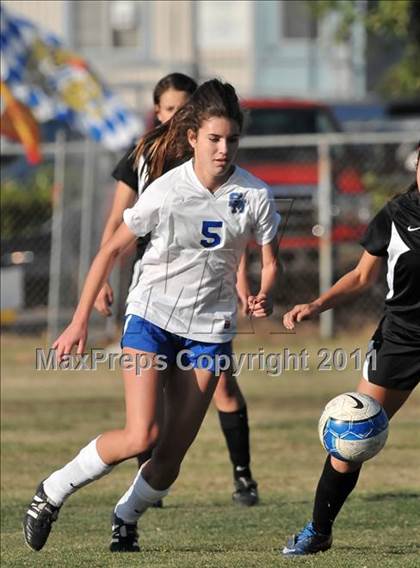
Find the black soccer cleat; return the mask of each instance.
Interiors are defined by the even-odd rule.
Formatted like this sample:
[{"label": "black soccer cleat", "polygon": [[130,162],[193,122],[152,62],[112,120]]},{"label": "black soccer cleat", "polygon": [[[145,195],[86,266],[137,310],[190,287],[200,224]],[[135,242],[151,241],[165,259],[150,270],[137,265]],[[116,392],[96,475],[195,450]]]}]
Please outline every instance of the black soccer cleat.
[{"label": "black soccer cleat", "polygon": [[110,546],[110,552],[140,552],[138,541],[137,523],[126,523],[114,514],[113,513],[112,524],[112,538]]},{"label": "black soccer cleat", "polygon": [[259,501],[259,497],[258,492],[257,485],[256,481],[249,477],[240,477],[234,480],[235,490],[232,495],[234,503],[244,506],[250,507],[256,505]]},{"label": "black soccer cleat", "polygon": [[46,542],[50,533],[52,524],[57,519],[60,508],[52,504],[49,500],[43,488],[43,483],[41,482],[24,517],[23,524],[23,531],[26,544],[33,550],[38,551],[42,549]]}]

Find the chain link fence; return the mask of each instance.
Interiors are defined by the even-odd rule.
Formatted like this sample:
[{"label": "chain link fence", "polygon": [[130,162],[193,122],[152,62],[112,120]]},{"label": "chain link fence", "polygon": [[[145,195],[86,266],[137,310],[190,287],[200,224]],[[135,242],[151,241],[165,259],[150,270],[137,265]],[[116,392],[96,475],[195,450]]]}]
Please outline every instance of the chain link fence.
[{"label": "chain link fence", "polygon": [[[415,133],[341,134],[249,137],[243,141],[238,163],[271,185],[283,218],[280,251],[281,271],[276,289],[277,310],[280,315],[295,304],[309,302],[356,265],[362,251],[359,242],[371,218],[394,194],[405,191],[415,178],[414,167],[416,140]],[[335,330],[354,328],[377,320],[383,308],[385,293],[385,278],[380,278],[375,286],[351,302],[351,311],[347,303],[321,315],[321,335],[331,336]],[[257,289],[258,260],[255,252],[251,252],[250,260],[253,289]]]},{"label": "chain link fence", "polygon": [[[22,152],[17,147],[5,147],[2,156],[3,166],[1,190],[2,206],[2,246],[1,261],[2,287],[2,320],[6,328],[18,333],[41,333],[47,331],[50,338],[56,336],[69,320],[79,297],[82,285],[91,261],[98,248],[105,221],[111,206],[115,185],[109,174],[119,156],[106,151],[90,141],[66,141],[63,133],[59,133],[55,142],[42,145],[43,163],[37,167],[28,166]],[[99,315],[93,314],[92,331],[102,338],[113,337],[115,333],[116,316],[105,322]],[[117,273],[113,278],[117,294],[119,278]]]},{"label": "chain link fence", "polygon": [[[272,186],[282,218],[279,253],[281,268],[275,293],[276,314],[280,315],[295,304],[309,301],[356,264],[362,250],[358,242],[374,213],[394,194],[405,190],[414,179],[414,172],[407,169],[407,158],[416,146],[416,137],[413,133],[356,134],[246,137],[242,142],[237,162]],[[98,248],[105,221],[111,207],[115,184],[110,174],[119,157],[88,141],[68,141],[59,133],[55,143],[43,145],[44,164],[35,168],[27,165],[22,151],[14,146],[4,146],[2,156],[2,242],[1,265],[2,287],[2,318],[4,329],[19,333],[47,333],[54,338],[70,318],[92,259]],[[347,306],[328,312],[321,317],[321,333],[326,337],[337,330],[357,327],[377,320],[383,307],[385,281],[383,277],[373,288]],[[112,276],[112,284],[118,301],[112,317],[106,320],[94,313],[91,325],[91,336],[104,341],[118,336],[133,261],[126,257]],[[259,257],[257,249],[250,244],[248,268],[252,289],[258,289]]]}]

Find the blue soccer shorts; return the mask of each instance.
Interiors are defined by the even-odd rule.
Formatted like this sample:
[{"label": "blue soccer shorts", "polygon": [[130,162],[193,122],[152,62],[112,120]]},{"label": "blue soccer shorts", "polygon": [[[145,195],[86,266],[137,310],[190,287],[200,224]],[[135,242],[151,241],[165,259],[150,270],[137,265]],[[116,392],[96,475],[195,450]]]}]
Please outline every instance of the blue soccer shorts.
[{"label": "blue soccer shorts", "polygon": [[225,369],[227,359],[232,363],[232,342],[218,343],[202,342],[182,337],[161,328],[137,315],[131,314],[125,317],[123,332],[121,342],[121,348],[128,347],[142,352],[153,353],[164,357],[168,365],[178,365],[181,369],[198,368],[214,371],[219,374],[218,369]]}]

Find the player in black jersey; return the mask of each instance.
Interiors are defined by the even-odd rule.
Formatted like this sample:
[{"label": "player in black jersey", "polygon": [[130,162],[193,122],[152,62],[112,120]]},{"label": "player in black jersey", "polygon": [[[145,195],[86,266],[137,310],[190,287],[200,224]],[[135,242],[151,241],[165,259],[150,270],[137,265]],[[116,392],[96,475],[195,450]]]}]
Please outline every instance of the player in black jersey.
[{"label": "player in black jersey", "polygon": [[[258,502],[258,493],[257,484],[253,478],[250,467],[250,453],[249,430],[246,401],[235,378],[223,371],[214,395],[214,401],[217,408],[221,427],[224,434],[233,468],[234,483],[233,502],[250,507]],[[122,216],[125,209],[133,206],[138,196],[144,190],[145,175],[141,170],[143,165],[142,158],[138,168],[135,163],[134,146],[126,152],[111,174],[118,183],[111,212],[105,227],[101,244],[105,243],[122,223]],[[186,103],[189,97],[196,90],[197,85],[193,79],[181,73],[173,73],[161,79],[154,88],[153,96],[155,117],[158,123],[163,123],[170,119],[177,110]],[[103,315],[107,316],[111,314],[111,306],[113,302],[113,292],[108,282],[101,290],[95,303],[95,308]],[[237,289],[239,298],[243,307],[247,306],[247,299],[250,294],[244,262],[241,262],[238,273],[238,282]],[[136,261],[143,256],[148,239],[138,239]],[[138,459],[139,466],[151,456],[142,454]],[[160,502],[156,505],[161,506]]]},{"label": "player in black jersey", "polygon": [[[345,275],[331,288],[311,303],[298,305],[284,315],[283,323],[287,329],[292,330],[295,323],[312,317],[335,306],[374,283],[379,273],[382,260],[386,260],[388,291],[385,300],[384,314],[372,338],[371,347],[376,353],[374,358],[368,353],[358,391],[369,395],[381,403],[390,419],[400,409],[420,380],[420,145],[416,168],[416,180],[407,192],[397,196],[386,204],[372,220],[361,242],[365,250],[356,268]],[[327,550],[332,545],[332,526],[343,504],[356,485],[361,467],[358,463],[345,462],[328,456],[316,490],[312,521],[307,524],[301,532],[291,538],[283,550],[283,555],[305,555]]]}]

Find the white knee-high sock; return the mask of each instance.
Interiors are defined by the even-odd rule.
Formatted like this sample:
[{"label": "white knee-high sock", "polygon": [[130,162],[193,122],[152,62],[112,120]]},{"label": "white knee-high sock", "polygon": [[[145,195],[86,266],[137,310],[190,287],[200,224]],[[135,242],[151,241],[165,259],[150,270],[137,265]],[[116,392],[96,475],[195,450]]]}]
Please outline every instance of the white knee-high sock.
[{"label": "white knee-high sock", "polygon": [[111,471],[112,465],[105,464],[99,455],[96,446],[97,437],[86,446],[80,450],[79,454],[62,468],[51,474],[43,483],[44,490],[48,497],[56,506],[60,506],[67,497],[82,487],[93,481],[102,477]]},{"label": "white knee-high sock", "polygon": [[155,502],[165,497],[169,492],[169,488],[162,490],[155,490],[146,482],[141,473],[145,464],[143,464],[136,476],[131,486],[118,502],[114,510],[117,517],[128,523],[135,523],[142,514]]}]

